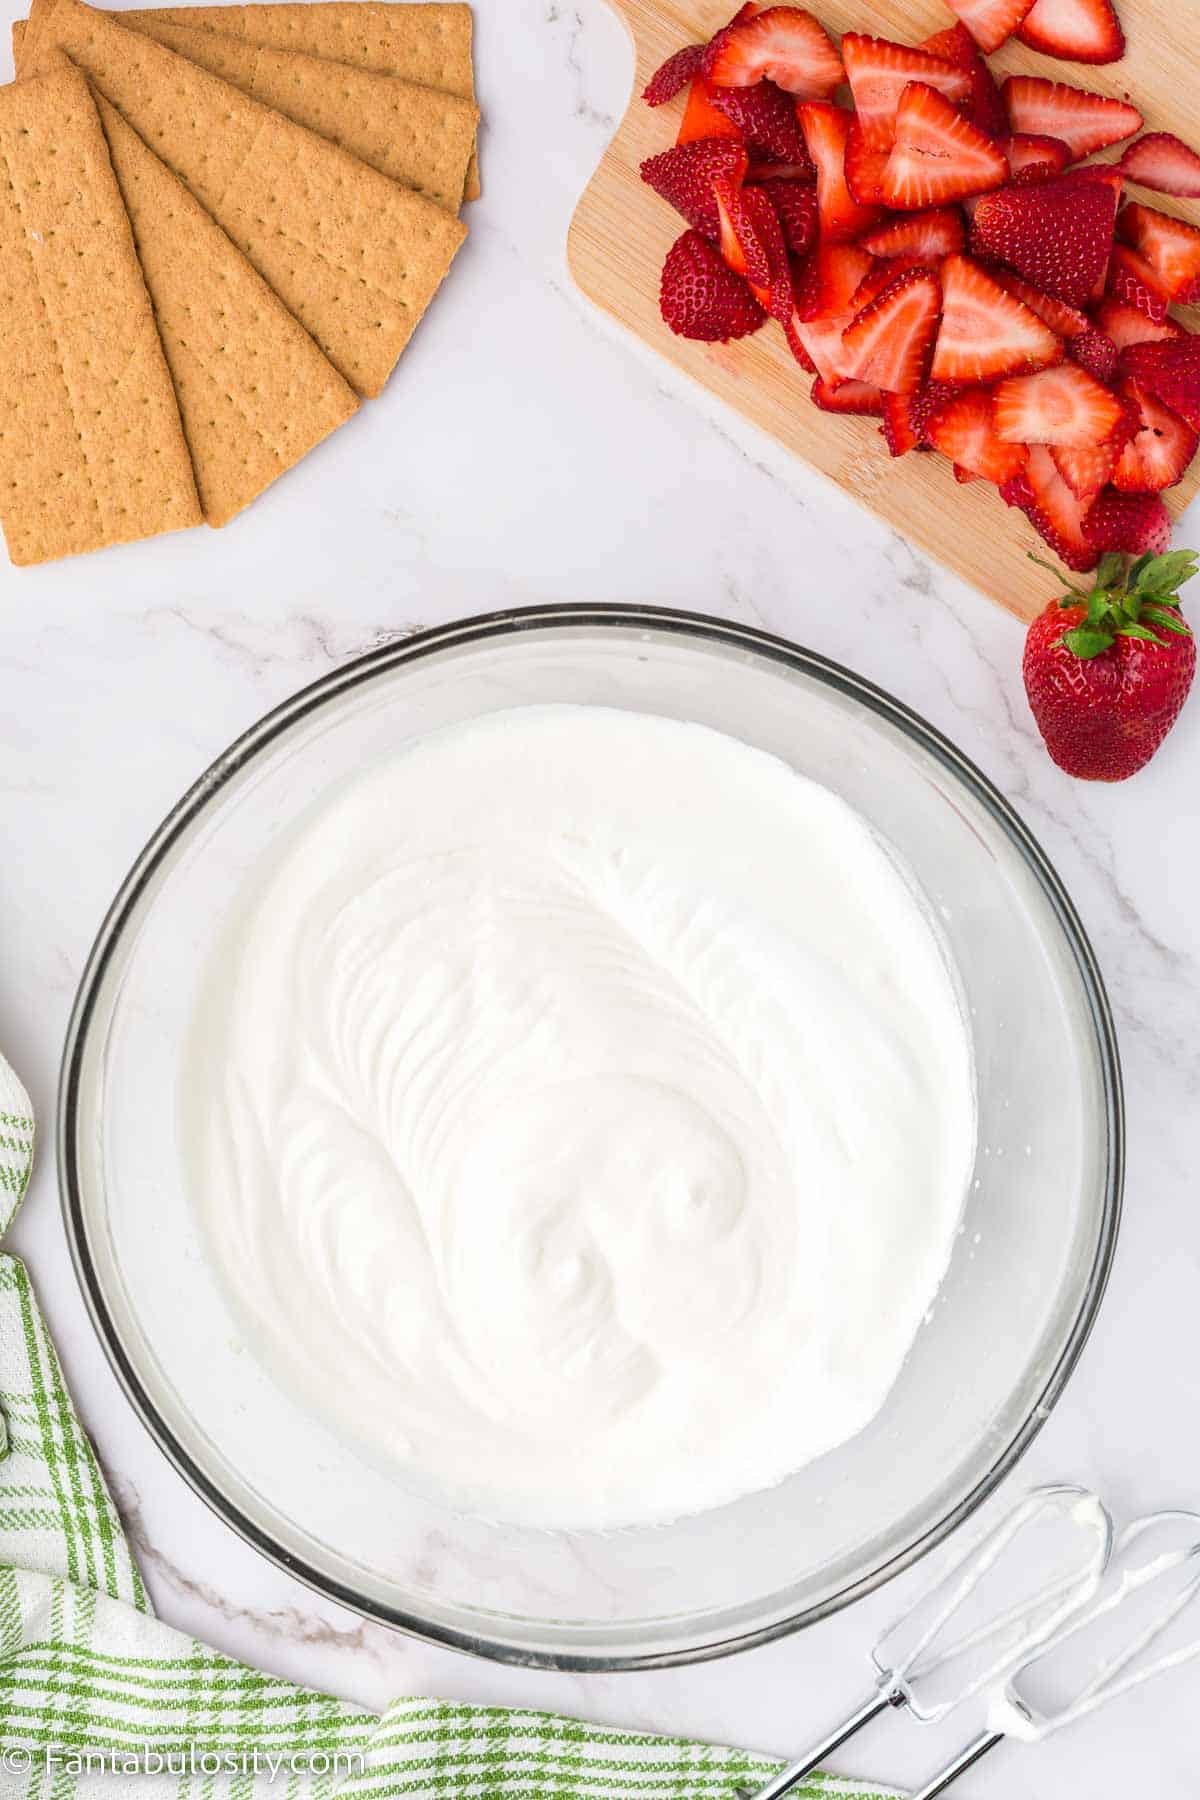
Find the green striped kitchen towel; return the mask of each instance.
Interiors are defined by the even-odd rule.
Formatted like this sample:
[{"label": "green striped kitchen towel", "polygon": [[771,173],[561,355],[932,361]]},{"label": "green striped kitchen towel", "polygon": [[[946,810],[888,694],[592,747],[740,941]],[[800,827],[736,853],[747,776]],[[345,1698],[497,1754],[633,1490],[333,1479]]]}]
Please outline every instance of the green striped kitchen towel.
[{"label": "green striped kitchen towel", "polygon": [[[251,1670],[156,1620],[90,1443],[77,1420],[26,1272],[18,1258],[0,1254],[0,1764],[0,1800],[114,1800],[135,1782],[149,1800],[261,1800],[273,1789],[280,1800],[387,1800],[391,1796],[452,1800],[723,1800],[738,1786],[762,1782],[778,1763],[740,1750],[599,1727],[556,1715],[403,1697],[381,1716]],[[35,1125],[28,1097],[0,1056],[0,1234],[10,1223],[28,1183]],[[811,1797],[882,1800],[855,1783],[818,1779],[801,1791]]]}]

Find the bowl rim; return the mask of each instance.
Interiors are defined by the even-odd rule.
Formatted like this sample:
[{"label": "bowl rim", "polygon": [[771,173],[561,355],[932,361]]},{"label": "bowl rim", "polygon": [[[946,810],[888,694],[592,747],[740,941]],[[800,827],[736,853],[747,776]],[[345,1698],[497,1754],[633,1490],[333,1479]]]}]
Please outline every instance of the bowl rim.
[{"label": "bowl rim", "polygon": [[[526,606],[474,615],[383,643],[332,670],[276,705],[235,739],[173,806],[134,861],[103,918],[81,976],[66,1034],[60,1072],[56,1132],[60,1200],[71,1257],[89,1315],[117,1381],[160,1451],[210,1509],[252,1547],[316,1592],[359,1615],[426,1641],[512,1666],[585,1673],[606,1673],[688,1665],[776,1641],[832,1615],[883,1585],[937,1547],[990,1497],[1032,1443],[1059,1400],[1090,1334],[1110,1275],[1121,1218],[1125,1160],[1125,1118],[1121,1066],[1115,1026],[1097,958],[1075,907],[1045,851],[996,787],[962,751],[906,704],[834,661],[770,632],[715,616],[653,605],[564,603]],[[238,1508],[182,1446],[156,1407],[123,1345],[103,1293],[86,1235],[76,1145],[83,1063],[90,1028],[107,971],[141,899],[178,840],[240,770],[297,722],[376,675],[449,648],[541,628],[610,626],[691,637],[755,653],[817,680],[894,725],[944,767],[991,815],[1036,880],[1058,923],[1081,980],[1100,1061],[1107,1146],[1102,1213],[1095,1257],[1067,1341],[1024,1420],[965,1497],[918,1538],[825,1599],[761,1626],[663,1650],[615,1654],[570,1648],[550,1651],[458,1629],[365,1597],[284,1547]]]}]

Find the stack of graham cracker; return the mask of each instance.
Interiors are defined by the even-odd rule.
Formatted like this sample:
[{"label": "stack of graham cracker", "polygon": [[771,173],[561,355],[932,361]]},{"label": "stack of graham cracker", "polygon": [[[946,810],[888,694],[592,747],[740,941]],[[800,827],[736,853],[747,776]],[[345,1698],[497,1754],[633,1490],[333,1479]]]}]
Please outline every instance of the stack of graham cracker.
[{"label": "stack of graham cracker", "polygon": [[29,20],[13,27],[17,80],[0,92],[0,517],[12,562],[26,565],[197,524],[223,525],[383,387],[466,234],[458,211],[478,190],[470,9],[464,4],[388,4],[363,0],[149,9],[112,15],[74,0],[33,0]]}]

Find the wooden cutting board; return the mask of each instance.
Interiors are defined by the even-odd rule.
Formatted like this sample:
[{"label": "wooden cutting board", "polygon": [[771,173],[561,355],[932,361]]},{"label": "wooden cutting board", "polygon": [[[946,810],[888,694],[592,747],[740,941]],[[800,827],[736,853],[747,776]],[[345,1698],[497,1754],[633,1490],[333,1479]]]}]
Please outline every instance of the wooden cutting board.
[{"label": "wooden cutting board", "polygon": [[[675,49],[707,38],[735,11],[735,0],[610,0],[631,31],[636,53],[636,73],[629,109],[574,215],[567,249],[574,278],[588,298],[935,558],[1016,614],[1027,619],[1046,602],[1052,579],[1028,561],[1026,551],[1046,548],[1020,514],[1004,506],[990,483],[957,484],[944,458],[917,454],[891,459],[873,421],[821,413],[808,399],[809,378],[792,359],[780,327],[771,322],[753,337],[728,345],[704,345],[675,337],[662,322],[658,307],[659,276],[665,254],[683,223],[638,177],[640,161],[674,142],[684,99],[654,110],[639,99],[649,75]],[[997,73],[1031,72],[1129,98],[1143,111],[1149,129],[1175,130],[1185,141],[1200,142],[1200,10],[1193,0],[1117,0],[1130,45],[1122,63],[1097,69],[1058,62],[1011,44],[989,61]],[[940,0],[817,0],[812,9],[832,33],[856,28],[914,44],[954,21]],[[1131,188],[1134,197],[1200,224],[1200,208]],[[1183,483],[1164,498],[1175,515],[1200,487],[1199,457]]]}]

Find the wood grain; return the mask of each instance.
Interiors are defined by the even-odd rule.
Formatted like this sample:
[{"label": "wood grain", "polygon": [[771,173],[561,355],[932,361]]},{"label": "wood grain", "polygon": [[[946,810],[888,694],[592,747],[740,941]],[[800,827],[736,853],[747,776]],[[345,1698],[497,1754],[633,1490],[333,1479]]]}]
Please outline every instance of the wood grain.
[{"label": "wood grain", "polygon": [[[629,28],[636,50],[636,72],[629,109],[574,215],[567,252],[575,280],[588,297],[643,340],[935,558],[1020,617],[1029,618],[1046,601],[1048,577],[1027,560],[1027,549],[1044,547],[1020,514],[1004,506],[990,483],[957,484],[942,457],[914,454],[890,459],[874,421],[823,414],[808,400],[809,377],[794,363],[778,325],[770,324],[752,338],[731,345],[704,345],[677,338],[663,325],[658,308],[659,274],[667,248],[683,227],[677,215],[639,180],[640,161],[673,143],[683,101],[653,111],[639,100],[647,78],[667,55],[686,43],[704,40],[731,15],[733,0],[610,0]],[[1186,45],[1183,14],[1193,15],[1193,0],[1119,0],[1130,48],[1122,63],[1097,69],[1062,63],[1010,45],[990,61],[998,73],[1031,72],[1131,99],[1145,114],[1148,128],[1177,131],[1187,142],[1196,139],[1200,107],[1200,61]],[[939,0],[822,0],[814,9],[831,31],[861,29],[915,43],[953,21]],[[1200,224],[1200,208],[1130,187],[1132,196]],[[1183,483],[1164,498],[1176,516],[1200,486],[1199,458]]]}]

